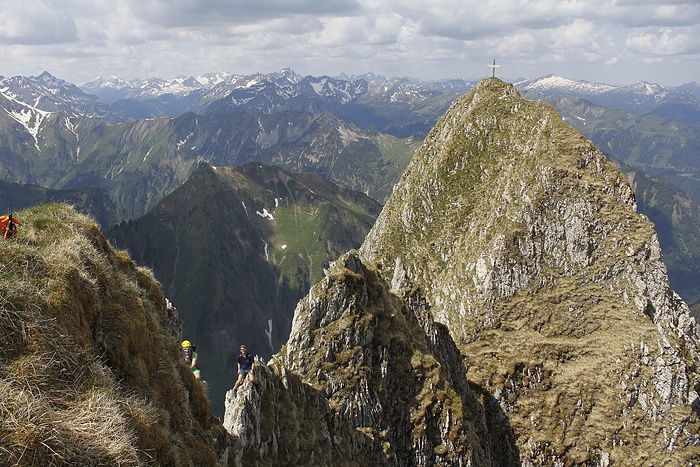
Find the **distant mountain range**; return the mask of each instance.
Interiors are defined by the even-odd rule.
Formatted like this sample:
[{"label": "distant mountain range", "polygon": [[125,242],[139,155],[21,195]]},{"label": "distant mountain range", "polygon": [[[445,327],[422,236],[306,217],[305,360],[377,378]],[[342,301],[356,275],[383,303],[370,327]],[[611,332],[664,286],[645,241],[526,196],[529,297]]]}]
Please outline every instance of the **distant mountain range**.
[{"label": "distant mountain range", "polygon": [[[186,161],[201,160],[220,165],[256,160],[282,165],[293,171],[310,169],[350,188],[361,190],[381,201],[388,195],[392,182],[368,180],[366,175],[328,173],[328,169],[303,161],[313,142],[316,154],[310,159],[324,158],[334,151],[327,146],[318,154],[319,144],[325,137],[295,139],[298,116],[327,112],[340,119],[322,131],[352,123],[364,131],[378,131],[385,135],[420,140],[456,98],[473,87],[474,81],[456,80],[427,83],[369,75],[357,77],[303,77],[286,68],[278,73],[243,75],[212,73],[195,78],[182,76],[172,80],[154,79],[126,81],[116,78],[94,80],[79,87],[44,73],[36,77],[0,78],[0,131],[6,135],[0,146],[4,161],[0,165],[0,180],[23,183],[33,183],[49,188],[80,187],[101,177],[100,186],[118,184],[108,166],[118,166],[120,175],[132,177],[116,159],[130,159],[129,168],[136,168],[135,159],[139,158],[138,174],[149,174],[153,159],[176,157],[180,162],[174,172],[190,174],[196,166]],[[603,108],[581,115],[565,111],[571,124],[612,156],[636,168],[664,178],[685,190],[698,202],[700,195],[693,192],[694,182],[683,184],[694,170],[700,112],[700,86],[693,82],[670,90],[644,82],[622,87],[549,76],[515,84],[529,98],[578,98]],[[399,144],[379,134],[357,138],[357,129],[335,133],[344,136],[343,147],[372,138],[373,153],[397,153],[415,151],[415,143],[405,152],[398,149]],[[174,187],[157,187],[143,202],[129,203],[129,187],[124,187],[125,194],[115,193],[114,188],[107,188],[113,195],[131,205],[126,207],[138,216]],[[630,151],[630,142],[623,139],[626,134],[642,135],[655,142]],[[79,173],[88,171],[86,159],[104,159],[100,173],[81,178]],[[612,109],[627,111],[632,118],[610,117]],[[688,130],[668,122],[680,122],[694,129]],[[170,131],[177,127],[187,127],[185,134]],[[582,125],[599,128],[595,136]],[[658,156],[677,151],[675,159]],[[280,161],[269,155],[269,151],[277,151]],[[183,117],[190,112],[203,118]],[[292,141],[301,154],[288,147]],[[41,165],[52,164],[47,174]],[[61,168],[60,181],[54,166]],[[178,174],[176,184],[182,183],[183,177]],[[683,172],[673,179],[669,173]],[[638,120],[638,116],[659,118]],[[116,127],[107,122],[125,124]],[[158,117],[176,119],[169,122]],[[111,140],[105,148],[104,138]],[[283,117],[269,118],[287,112]]]},{"label": "distant mountain range", "polygon": [[[155,79],[125,81],[118,78],[100,78],[80,86],[82,90],[98,97],[101,101],[112,105],[129,101],[152,107],[157,116],[176,116],[186,110],[205,115],[212,113],[224,113],[236,110],[253,110],[265,113],[271,113],[286,110],[302,110],[316,112],[352,105],[380,106],[389,103],[393,105],[402,104],[419,108],[427,102],[431,104],[450,102],[459,94],[471,89],[478,81],[454,80],[435,82],[418,82],[405,78],[387,78],[370,74],[352,77],[302,76],[289,69],[276,73],[245,75],[234,75],[222,72],[205,74],[196,78],[181,76],[171,80]],[[162,106],[163,102],[171,103],[177,101],[183,107],[174,114],[164,113],[168,106]]]},{"label": "distant mountain range", "polygon": [[166,118],[138,120],[117,124],[102,120],[39,113],[35,120],[41,118],[38,130],[33,133],[7,113],[0,111],[0,153],[6,154],[0,161],[0,180],[57,189],[96,187],[106,190],[131,218],[139,218],[165,196],[183,183],[202,162],[220,166],[256,161],[280,166],[296,172],[314,172],[347,188],[363,192],[378,200],[386,198],[421,140],[416,137],[400,138],[387,134],[362,129],[330,114],[289,111],[272,114],[259,114],[242,111],[224,115],[198,116],[190,112],[174,119]]},{"label": "distant mountain range", "polygon": [[[85,117],[113,119],[109,106],[96,97],[82,90],[76,85],[55,77],[45,72],[38,76],[30,76],[0,77],[0,96],[3,100],[3,107],[7,108],[7,102],[21,104],[22,108],[32,109],[36,112],[59,112],[70,117]],[[27,112],[18,112],[17,120],[24,120],[20,115]]]},{"label": "distant mountain range", "polygon": [[[363,192],[384,203],[422,140],[452,102],[474,86],[475,82],[458,80],[429,83],[371,75],[330,77],[301,76],[287,69],[278,73],[243,75],[216,72],[200,76],[142,80],[100,79],[78,86],[44,73],[35,77],[0,78],[0,180],[10,183],[29,184],[48,190],[98,188],[108,194],[118,208],[115,217],[99,216],[100,223],[140,217],[184,183],[202,162],[221,167],[253,161],[282,167],[292,172],[313,172],[345,188]],[[697,127],[700,87],[696,82],[670,89],[646,83],[618,86],[548,76],[516,83],[526,98],[551,103],[565,120],[619,163],[662,179],[688,194],[693,203],[700,203],[700,132]],[[663,244],[664,250],[679,258],[694,248],[694,241]],[[700,296],[700,287],[688,287],[692,280],[677,288],[691,302]],[[672,208],[659,202],[649,214],[653,220]],[[672,279],[690,276],[680,260],[678,274],[671,274]],[[16,209],[14,202],[6,202],[5,209]],[[673,249],[682,246],[684,253],[675,255]]]},{"label": "distant mountain range", "polygon": [[101,230],[106,232],[125,217],[125,213],[112,199],[106,191],[98,188],[87,188],[56,190],[47,189],[32,185],[25,185],[0,181],[0,209],[5,209],[9,212],[17,211],[40,204],[63,203],[69,204],[79,211],[92,217],[98,224]]},{"label": "distant mountain range", "polygon": [[115,122],[123,122],[136,119],[179,116],[189,111],[201,115],[218,115],[245,110],[268,114],[291,110],[315,113],[329,111],[350,122],[359,124],[364,128],[386,132],[402,137],[430,130],[437,116],[443,113],[455,98],[473,87],[476,81],[454,80],[427,83],[417,82],[407,79],[392,79],[371,75],[356,77],[303,77],[286,68],[278,73],[244,75],[233,75],[226,73],[210,73],[196,78],[182,76],[171,80],[159,79],[132,80],[128,81],[117,78],[100,78],[79,87],[54,77],[47,72],[35,77],[0,77],[0,93],[7,99],[25,104],[39,111],[48,112],[60,111],[66,115],[103,119]]},{"label": "distant mountain range", "polygon": [[613,86],[607,84],[568,79],[551,75],[532,80],[527,80],[515,83],[516,87],[522,91],[539,93],[552,96],[570,96],[584,99],[594,104],[614,109],[625,110],[638,114],[654,114],[696,125],[700,122],[700,86],[697,82],[690,83],[671,89],[665,88],[659,85],[642,81],[635,84],[624,86]]},{"label": "distant mountain range", "polygon": [[[388,78],[371,74],[349,77],[301,76],[288,68],[276,73],[244,75],[222,72],[208,73],[195,77],[182,75],[172,79],[153,78],[125,80],[118,77],[100,78],[77,86],[46,73],[33,77],[18,76],[9,78],[0,77],[0,92],[5,96],[47,112],[60,111],[68,115],[107,119],[116,122],[142,118],[176,117],[186,112],[193,112],[200,115],[219,114],[243,110],[272,113],[288,110],[300,110],[312,112],[331,111],[344,119],[364,127],[403,136],[415,133],[418,128],[425,133],[454,99],[474,87],[478,80],[455,79],[432,82],[417,81],[406,78]],[[532,91],[544,94],[579,97],[602,106],[645,114],[649,113],[664,114],[666,118],[673,118],[693,110],[700,111],[700,85],[694,82],[671,88],[644,82],[623,86],[569,79],[552,75],[516,82],[516,87],[522,91]],[[362,117],[357,116],[360,110],[366,111]],[[401,122],[396,120],[400,109]],[[683,106],[673,113],[673,107]]]}]

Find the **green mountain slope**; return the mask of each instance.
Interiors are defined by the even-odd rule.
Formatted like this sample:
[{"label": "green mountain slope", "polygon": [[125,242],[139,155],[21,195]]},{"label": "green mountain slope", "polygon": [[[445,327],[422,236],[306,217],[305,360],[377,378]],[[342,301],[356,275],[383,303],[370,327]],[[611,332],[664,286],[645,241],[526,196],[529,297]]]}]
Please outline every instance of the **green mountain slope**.
[{"label": "green mountain slope", "polygon": [[629,112],[601,107],[581,99],[558,96],[545,96],[529,93],[528,98],[548,103],[555,107],[565,122],[577,130],[607,154],[632,167],[663,179],[673,184],[687,193],[696,204],[700,201],[700,130],[673,120],[669,120],[653,115],[640,115]]},{"label": "green mountain slope", "polygon": [[360,245],[379,212],[381,205],[362,194],[342,189],[316,175],[291,173],[279,168],[251,163],[241,166],[214,167],[204,164],[181,186],[140,219],[117,226],[108,237],[121,247],[128,249],[137,262],[151,267],[183,318],[185,336],[196,343],[204,376],[209,383],[211,396],[217,413],[222,413],[224,394],[234,383],[234,360],[239,345],[244,343],[256,354],[267,357],[278,350],[288,337],[294,308],[297,302],[320,277],[328,262],[343,252]]},{"label": "green mountain slope", "polygon": [[0,138],[0,152],[9,155],[0,160],[0,179],[11,182],[35,184],[50,189],[102,188],[134,218],[141,216],[186,180],[202,161],[219,166],[256,161],[280,166],[296,172],[306,171],[318,174],[344,187],[363,192],[379,200],[385,199],[419,143],[415,138],[402,139],[386,134],[366,131],[340,120],[328,113],[316,115],[291,111],[272,115],[260,115],[247,112],[203,117],[189,113],[174,119],[163,118],[116,124],[94,119],[70,118],[56,114],[41,115],[35,140],[22,125],[7,116],[7,128]]},{"label": "green mountain slope", "polygon": [[0,276],[0,332],[4,339],[0,352],[0,464],[13,466],[104,465],[216,465],[222,452],[216,452],[215,443],[223,451],[230,441],[221,425],[211,414],[204,387],[195,381],[189,368],[180,362],[178,342],[181,338],[181,323],[174,308],[169,306],[151,272],[136,265],[125,252],[113,249],[92,220],[63,205],[52,204],[35,207],[16,213],[23,222],[17,239],[0,242],[0,250],[3,260]]}]

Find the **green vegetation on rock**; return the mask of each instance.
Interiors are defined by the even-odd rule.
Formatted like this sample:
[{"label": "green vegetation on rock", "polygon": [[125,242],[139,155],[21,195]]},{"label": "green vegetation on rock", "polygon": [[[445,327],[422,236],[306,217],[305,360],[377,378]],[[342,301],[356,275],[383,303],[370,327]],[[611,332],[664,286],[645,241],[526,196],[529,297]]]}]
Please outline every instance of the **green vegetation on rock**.
[{"label": "green vegetation on rock", "polygon": [[229,396],[224,424],[237,438],[236,447],[237,457],[267,465],[516,465],[517,456],[506,426],[498,436],[488,430],[504,418],[502,412],[487,403],[490,399],[466,383],[464,368],[453,343],[442,327],[431,321],[420,297],[414,292],[408,301],[393,293],[374,265],[361,263],[356,251],[351,251],[330,265],[324,278],[297,307],[292,333],[283,354],[276,355],[269,364],[258,363],[259,386],[240,390],[236,397]]}]

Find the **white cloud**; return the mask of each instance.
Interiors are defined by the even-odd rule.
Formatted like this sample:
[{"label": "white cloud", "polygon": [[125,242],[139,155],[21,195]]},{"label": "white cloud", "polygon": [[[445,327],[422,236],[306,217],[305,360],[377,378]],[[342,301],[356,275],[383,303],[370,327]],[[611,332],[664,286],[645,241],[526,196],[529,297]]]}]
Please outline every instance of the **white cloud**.
[{"label": "white cloud", "polygon": [[402,16],[393,12],[385,12],[378,15],[372,19],[371,27],[368,38],[368,42],[375,44],[387,44],[397,42],[407,29]]},{"label": "white cloud", "polygon": [[353,43],[358,44],[366,43],[368,32],[366,23],[362,18],[352,17],[343,17],[339,18],[330,18],[323,21],[323,28],[312,35],[312,42],[317,45],[326,45],[333,46]]},{"label": "white cloud", "polygon": [[185,27],[196,28],[215,25],[228,24],[242,24],[292,16],[326,16],[347,15],[360,8],[355,0],[329,0],[321,2],[314,0],[257,0],[253,3],[246,0],[163,0],[143,2],[138,0],[127,0],[135,16],[150,23],[167,27]]},{"label": "white cloud", "polygon": [[587,20],[580,19],[576,19],[570,23],[551,30],[552,39],[554,48],[559,49],[563,49],[597,47],[594,39],[598,33],[597,27]]},{"label": "white cloud", "polygon": [[[500,74],[533,77],[553,72],[577,78],[573,73],[600,73],[600,81],[610,76],[627,81],[696,80],[700,72],[700,2],[696,0],[442,0],[429,1],[405,0],[259,0],[253,3],[241,0],[41,0],[26,2],[8,2],[0,19],[0,52],[4,59],[0,74],[37,74],[45,69],[62,78],[79,83],[103,75],[171,77],[179,73],[198,74],[218,70],[240,73],[265,72],[290,67],[303,74],[363,73],[367,71],[396,76],[413,76],[418,78],[479,77],[488,71],[485,67],[495,56],[503,65]],[[684,76],[666,66],[671,61],[684,64]],[[642,71],[653,76],[637,76]]]},{"label": "white cloud", "polygon": [[699,42],[698,35],[699,30],[696,28],[688,30],[676,30],[669,28],[662,28],[660,29],[647,29],[629,34],[625,43],[625,48],[628,53],[640,55],[665,56],[673,56],[688,53],[692,53],[697,51]]},{"label": "white cloud", "polygon": [[78,38],[76,24],[71,18],[61,11],[44,2],[19,2],[14,7],[6,8],[0,18],[0,44],[21,45],[41,45],[76,42]]},{"label": "white cloud", "polygon": [[537,50],[538,42],[532,31],[522,31],[507,36],[497,42],[496,50],[497,50],[499,56],[517,56],[528,55]]}]

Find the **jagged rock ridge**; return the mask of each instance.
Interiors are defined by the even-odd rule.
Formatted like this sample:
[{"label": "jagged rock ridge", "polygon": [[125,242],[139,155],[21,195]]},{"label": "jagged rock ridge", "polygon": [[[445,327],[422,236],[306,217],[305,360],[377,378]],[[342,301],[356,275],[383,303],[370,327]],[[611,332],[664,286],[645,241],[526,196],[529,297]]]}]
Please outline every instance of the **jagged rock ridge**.
[{"label": "jagged rock ridge", "polygon": [[363,264],[354,250],[331,265],[326,276],[297,307],[291,335],[286,348],[267,365],[258,361],[259,386],[227,394],[227,411],[223,424],[237,439],[235,449],[239,466],[262,460],[273,465],[510,465],[518,461],[512,435],[499,408],[485,392],[468,384],[461,357],[444,326],[434,323],[421,295],[400,279],[394,281],[394,292],[373,266]]},{"label": "jagged rock ridge", "polygon": [[345,251],[359,247],[381,209],[381,205],[360,193],[343,189],[312,173],[292,173],[277,167],[252,162],[241,166],[214,167],[203,163],[188,180],[139,220],[122,224],[111,231],[108,236],[116,245],[128,249],[136,262],[151,267],[163,286],[165,294],[177,305],[186,337],[196,343],[203,377],[207,380],[215,414],[223,415],[224,396],[234,380],[235,358],[240,344],[246,343],[250,350],[266,359],[277,352],[288,339],[295,305],[323,275],[323,268]]}]

